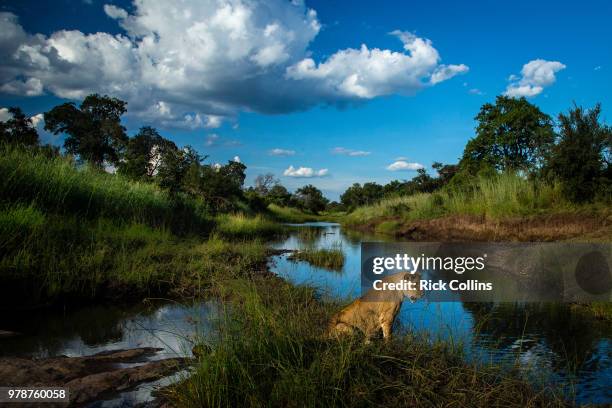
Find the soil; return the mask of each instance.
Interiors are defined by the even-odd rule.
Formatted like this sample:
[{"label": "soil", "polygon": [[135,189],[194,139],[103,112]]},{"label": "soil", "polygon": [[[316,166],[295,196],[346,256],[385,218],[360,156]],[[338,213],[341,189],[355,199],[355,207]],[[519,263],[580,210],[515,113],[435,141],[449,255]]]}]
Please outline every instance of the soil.
[{"label": "soil", "polygon": [[[484,217],[470,216],[450,216],[427,220],[420,220],[400,224],[394,235],[417,241],[423,241],[432,240],[448,242],[469,241],[513,241],[540,242],[574,240],[599,241],[609,241],[612,237],[612,220],[607,218],[591,217],[578,214],[563,215],[538,216],[498,220],[492,220]],[[378,219],[356,228],[368,231],[374,231],[377,225],[384,221],[402,222],[397,219]]]}]

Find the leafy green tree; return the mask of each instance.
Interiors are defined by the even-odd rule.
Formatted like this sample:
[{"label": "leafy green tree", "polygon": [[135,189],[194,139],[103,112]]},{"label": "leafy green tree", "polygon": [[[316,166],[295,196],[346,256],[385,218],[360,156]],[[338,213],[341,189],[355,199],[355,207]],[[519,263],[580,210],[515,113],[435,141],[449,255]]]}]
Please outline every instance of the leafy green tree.
[{"label": "leafy green tree", "polygon": [[216,165],[204,165],[200,167],[199,193],[202,198],[217,209],[231,207],[233,202],[238,199],[242,198],[243,194],[242,188],[244,183],[246,166],[244,164],[234,161],[229,161],[227,165],[222,166]]},{"label": "leafy green tree", "polygon": [[324,210],[329,200],[325,198],[320,190],[314,186],[310,184],[297,189],[292,198],[295,202],[299,208],[309,211],[316,214],[320,211]]},{"label": "leafy green tree", "polygon": [[37,132],[33,125],[32,120],[25,115],[19,107],[10,107],[8,110],[11,116],[12,117],[5,122],[0,122],[0,142],[15,145],[30,146],[30,147],[39,145],[39,137]]},{"label": "leafy green tree", "polygon": [[417,176],[405,183],[405,187],[406,194],[412,195],[411,194],[431,192],[435,190],[438,186],[438,180],[430,176],[425,169],[417,169]]},{"label": "leafy green tree", "polygon": [[283,207],[289,206],[291,202],[291,195],[285,187],[280,184],[275,184],[269,191],[266,197],[269,202]]},{"label": "leafy green tree", "polygon": [[461,169],[467,171],[471,174],[475,174],[488,167],[498,171],[533,171],[541,168],[548,153],[554,142],[553,120],[524,98],[517,99],[504,96],[498,96],[494,105],[489,103],[482,106],[476,118],[478,125],[476,129],[476,136],[467,143],[460,165]]},{"label": "leafy green tree", "polygon": [[67,135],[64,143],[64,147],[68,153],[73,154],[99,168],[103,168],[105,163],[118,165],[128,140],[125,130],[120,121],[121,117],[126,111],[126,102],[110,97],[93,94],[86,97],[78,108],[72,103],[65,103],[55,107],[44,114],[45,122],[45,129],[55,134],[63,133]]},{"label": "leafy green tree", "polygon": [[611,169],[612,129],[600,122],[601,105],[597,104],[593,109],[586,110],[581,107],[576,106],[566,114],[561,113],[558,118],[560,131],[557,144],[553,149],[548,162],[548,166],[553,175],[562,182],[564,192],[570,200],[578,202],[587,201],[593,199],[597,193],[610,194],[611,190],[612,171]]},{"label": "leafy green tree", "polygon": [[432,168],[437,171],[438,175],[436,188],[439,188],[449,183],[452,178],[457,174],[459,170],[459,166],[455,164],[443,164],[439,162],[435,162],[432,164]]},{"label": "leafy green tree", "polygon": [[159,170],[163,162],[167,159],[170,154],[174,154],[178,149],[176,145],[171,141],[162,137],[154,128],[147,126],[141,128],[139,132],[133,138],[129,139],[124,159],[119,166],[119,172],[124,175],[135,180],[152,180]]},{"label": "leafy green tree", "polygon": [[162,161],[158,167],[156,178],[159,185],[174,194],[181,192],[188,192],[194,195],[199,193],[200,173],[199,169],[202,165],[201,163],[203,159],[192,147],[188,146],[178,150],[168,149]]},{"label": "leafy green tree", "polygon": [[406,192],[405,191],[405,182],[404,182],[397,180],[392,180],[392,181],[388,183],[383,186],[383,195],[386,196],[394,196],[401,195]]},{"label": "leafy green tree", "polygon": [[373,204],[383,198],[384,192],[383,186],[373,182],[363,183],[363,186],[358,183],[355,183],[350,187],[341,195],[340,199],[343,206],[349,209],[353,209],[360,206]]}]

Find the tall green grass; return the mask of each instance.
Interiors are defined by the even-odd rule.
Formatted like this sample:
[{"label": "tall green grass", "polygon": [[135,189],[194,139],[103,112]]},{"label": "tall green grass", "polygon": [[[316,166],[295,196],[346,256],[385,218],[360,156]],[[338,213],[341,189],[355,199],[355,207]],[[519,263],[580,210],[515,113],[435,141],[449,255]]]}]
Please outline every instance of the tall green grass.
[{"label": "tall green grass", "polygon": [[161,227],[171,229],[174,233],[199,232],[210,230],[211,220],[207,214],[205,204],[185,196],[171,196],[166,192],[151,184],[129,181],[118,175],[109,174],[86,166],[77,167],[69,158],[61,157],[50,158],[38,152],[0,145],[0,202],[33,205],[47,213],[53,213],[80,217],[90,220],[103,217],[125,222],[143,223],[152,227]]},{"label": "tall green grass", "polygon": [[[408,196],[389,198],[370,206],[360,207],[345,217],[344,222],[348,224],[361,224],[375,219],[390,218],[409,221],[423,219],[429,219],[449,215],[474,215],[495,219],[567,211],[576,208],[566,200],[562,194],[560,185],[534,181],[526,179],[516,174],[506,173],[490,178],[480,178],[475,180],[469,185],[460,189],[447,188],[433,193],[424,193]],[[392,225],[385,225],[382,229],[392,229]]]},{"label": "tall green grass", "polygon": [[290,256],[288,259],[304,261],[314,266],[337,271],[342,269],[345,261],[344,254],[341,248],[316,248],[308,247],[298,251]]},{"label": "tall green grass", "polygon": [[264,238],[270,238],[282,234],[284,230],[283,226],[261,215],[249,216],[242,213],[235,214],[223,214],[216,217],[216,224],[215,231],[221,235],[229,239]]},{"label": "tall green grass", "polygon": [[107,218],[85,221],[79,217],[47,214],[31,206],[15,206],[0,212],[0,272],[2,307],[30,306],[70,299],[116,299],[125,301],[146,296],[164,296],[179,297],[205,295],[203,291],[219,276],[245,276],[264,267],[267,253],[264,245],[258,241],[231,243],[213,235],[207,242],[197,238],[178,238],[169,231],[138,223],[119,222]]},{"label": "tall green grass", "polygon": [[275,204],[271,204],[268,206],[268,210],[273,218],[280,222],[293,223],[299,223],[319,221],[322,219],[322,216],[315,215],[306,213],[296,208],[288,207],[282,207]]},{"label": "tall green grass", "polygon": [[465,362],[458,351],[445,343],[428,341],[408,336],[385,343],[377,340],[367,345],[359,336],[337,340],[325,338],[324,332],[330,317],[339,305],[317,302],[314,289],[306,287],[294,287],[274,279],[260,279],[250,282],[238,280],[218,288],[222,296],[234,300],[228,313],[219,323],[220,335],[211,347],[200,347],[211,351],[201,355],[193,371],[188,378],[167,390],[166,396],[174,406],[188,407],[281,406],[319,407],[376,406],[431,406],[515,407],[566,406],[555,389],[537,390],[515,372],[503,372],[493,366],[476,367]]},{"label": "tall green grass", "polygon": [[[201,285],[209,284],[217,274],[250,273],[265,264],[265,248],[258,240],[233,244],[219,238],[253,238],[277,231],[281,226],[261,217],[221,216],[216,220],[207,213],[205,203],[186,196],[172,196],[153,185],[129,181],[118,175],[110,174],[86,167],[78,167],[67,158],[60,157],[50,158],[31,151],[0,146],[0,227],[0,296],[8,308],[22,302],[34,305],[73,297],[80,299],[109,298],[126,300],[147,295],[195,295]],[[218,233],[205,242],[216,222]]]}]

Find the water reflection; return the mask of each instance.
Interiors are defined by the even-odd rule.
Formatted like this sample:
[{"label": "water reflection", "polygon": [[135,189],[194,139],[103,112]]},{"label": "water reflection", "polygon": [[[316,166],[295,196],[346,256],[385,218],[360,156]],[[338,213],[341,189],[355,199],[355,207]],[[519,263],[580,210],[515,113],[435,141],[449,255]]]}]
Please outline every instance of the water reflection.
[{"label": "water reflection", "polygon": [[156,302],[127,307],[123,306],[103,305],[92,306],[60,312],[53,310],[39,311],[35,313],[15,313],[2,316],[0,320],[0,327],[21,334],[17,336],[0,339],[0,356],[17,356],[46,357],[62,355],[71,356],[88,355],[103,351],[122,348],[146,347],[156,347],[164,349],[155,358],[163,358],[189,355],[194,337],[203,333],[211,333],[212,317],[217,314],[217,306],[210,302],[188,305],[177,303],[162,303]]},{"label": "water reflection", "polygon": [[[499,303],[464,303],[459,296],[455,302],[404,302],[396,323],[396,332],[416,332],[434,339],[446,340],[462,348],[470,359],[482,362],[518,362],[532,378],[547,382],[566,383],[573,382],[576,401],[580,403],[612,403],[612,326],[609,322],[597,321],[573,310],[568,304],[552,303],[527,303],[521,304]],[[326,271],[303,262],[288,262],[285,255],[275,257],[271,266],[273,271],[297,284],[309,284],[318,287],[324,295],[350,299],[360,296],[361,242],[388,240],[388,238],[373,236],[342,230],[339,225],[328,223],[309,223],[299,227],[286,239],[275,244],[276,248],[299,249],[305,246],[320,248],[341,247],[345,255],[345,264],[340,274]],[[315,228],[320,229],[321,233],[311,232]],[[301,228],[310,230],[302,233]]]}]

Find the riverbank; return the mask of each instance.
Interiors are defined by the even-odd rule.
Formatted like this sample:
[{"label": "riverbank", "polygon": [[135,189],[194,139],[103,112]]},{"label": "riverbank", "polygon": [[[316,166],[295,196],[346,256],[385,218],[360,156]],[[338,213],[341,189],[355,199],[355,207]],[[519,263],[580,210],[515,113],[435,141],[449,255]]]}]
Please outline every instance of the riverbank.
[{"label": "riverbank", "polygon": [[163,398],[175,406],[187,407],[240,406],[424,406],[456,405],[521,407],[534,406],[569,406],[558,389],[548,387],[541,389],[532,386],[514,370],[504,370],[494,365],[477,366],[466,362],[459,348],[442,341],[432,342],[413,336],[398,337],[389,343],[378,341],[366,345],[361,337],[332,340],[325,338],[324,332],[330,317],[341,306],[337,303],[320,301],[313,287],[295,286],[277,278],[256,277],[255,279],[221,283],[216,287],[223,298],[231,300],[231,313],[221,320],[218,343],[200,348],[209,351],[200,356],[192,375],[164,391]]},{"label": "riverbank", "polygon": [[74,309],[86,303],[103,301],[124,302],[159,296],[193,302],[216,300],[230,312],[219,319],[217,340],[199,348],[199,359],[191,376],[167,390],[166,398],[173,406],[266,405],[340,405],[347,406],[472,404],[476,406],[566,406],[559,389],[533,387],[517,372],[492,365],[478,366],[468,363],[457,346],[445,341],[432,342],[409,335],[387,344],[378,341],[366,346],[360,337],[337,341],[325,340],[322,335],[331,315],[342,306],[338,300],[323,300],[312,286],[295,286],[269,272],[267,261],[272,252],[265,241],[286,232],[277,221],[319,219],[293,210],[272,209],[271,213],[211,213],[205,203],[188,196],[170,194],[150,184],[129,181],[119,176],[77,166],[64,158],[47,158],[35,153],[8,151],[0,157],[0,171],[7,176],[0,181],[0,246],[4,251],[0,266],[3,308],[6,314],[19,308],[63,305]]},{"label": "riverbank", "polygon": [[548,241],[579,240],[607,242],[612,234],[612,214],[610,203],[605,201],[581,204],[570,203],[563,195],[559,185],[525,179],[515,174],[501,174],[493,177],[474,179],[466,186],[442,189],[433,193],[424,193],[385,199],[375,204],[357,208],[351,212],[337,217],[339,222],[350,228],[401,237],[413,240],[467,241]]},{"label": "riverbank", "polygon": [[366,220],[361,224],[350,222],[345,224],[350,228],[366,232],[390,235],[416,241],[466,242],[471,241],[489,242],[494,241],[526,241],[541,242],[574,240],[584,242],[607,242],[612,234],[612,216],[603,212],[599,214],[588,213],[583,215],[578,213],[527,216],[518,218],[510,218],[492,219],[485,216],[469,215],[450,215],[432,219],[410,220],[400,217],[377,217]]},{"label": "riverbank", "polygon": [[174,298],[199,296],[219,274],[248,273],[265,269],[267,251],[262,241],[284,233],[284,227],[276,222],[268,214],[214,213],[202,200],[182,194],[172,194],[150,183],[130,181],[120,176],[77,164],[67,157],[47,157],[39,152],[0,146],[0,228],[0,246],[3,254],[0,260],[0,309],[9,310],[98,301],[133,301],[148,297],[162,296]]}]

